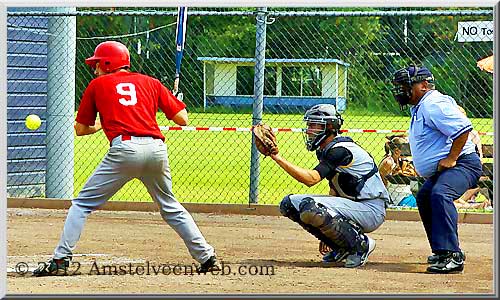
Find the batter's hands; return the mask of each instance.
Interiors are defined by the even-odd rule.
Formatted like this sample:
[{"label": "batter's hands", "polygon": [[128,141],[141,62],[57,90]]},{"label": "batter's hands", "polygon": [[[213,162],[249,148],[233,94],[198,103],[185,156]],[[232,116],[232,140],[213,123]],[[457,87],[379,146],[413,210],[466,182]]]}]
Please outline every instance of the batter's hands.
[{"label": "batter's hands", "polygon": [[176,96],[177,96],[179,83],[179,77],[175,78],[173,86],[172,93]]},{"label": "batter's hands", "polygon": [[100,120],[96,120],[94,125],[93,126],[89,126],[75,121],[74,128],[77,136],[81,136],[86,135],[93,134],[102,129],[102,126]]},{"label": "batter's hands", "polygon": [[456,167],[456,160],[452,159],[447,157],[439,161],[438,166],[438,172],[451,168],[453,168],[455,165]]},{"label": "batter's hands", "polygon": [[100,120],[96,120],[95,123],[94,127],[96,130],[97,131],[101,130],[102,128],[101,122]]}]

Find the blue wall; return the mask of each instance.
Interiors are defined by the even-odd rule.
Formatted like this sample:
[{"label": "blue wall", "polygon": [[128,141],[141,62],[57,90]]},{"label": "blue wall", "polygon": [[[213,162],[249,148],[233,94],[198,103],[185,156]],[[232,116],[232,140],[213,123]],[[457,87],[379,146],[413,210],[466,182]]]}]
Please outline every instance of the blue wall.
[{"label": "blue wall", "polygon": [[[47,37],[48,17],[7,17],[7,135],[7,191],[9,197],[30,197],[43,196],[45,188],[46,156],[46,121],[47,85]],[[34,131],[28,130],[23,123],[28,114],[37,114],[43,120],[40,128]],[[8,12],[21,10],[9,8]]]}]

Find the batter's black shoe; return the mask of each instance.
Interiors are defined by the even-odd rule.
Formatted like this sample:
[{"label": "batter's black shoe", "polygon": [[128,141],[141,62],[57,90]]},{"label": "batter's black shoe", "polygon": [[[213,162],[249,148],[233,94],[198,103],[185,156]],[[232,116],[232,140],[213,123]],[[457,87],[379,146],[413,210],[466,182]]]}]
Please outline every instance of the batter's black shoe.
[{"label": "batter's black shoe", "polygon": [[459,273],[463,271],[464,267],[464,255],[461,251],[459,252],[450,252],[446,254],[441,254],[438,263],[431,265],[427,268],[427,273],[440,273],[444,274],[453,273]]},{"label": "batter's black shoe", "polygon": [[199,266],[197,270],[198,273],[205,273],[216,270],[221,270],[221,267],[218,261],[217,260],[216,256],[211,256],[210,258]]},{"label": "batter's black shoe", "polygon": [[67,275],[67,271],[69,267],[70,262],[71,258],[65,257],[67,258],[57,259],[53,258],[48,261],[44,263],[40,263],[38,267],[38,268],[33,271],[33,276],[37,277],[46,276],[50,276]]},{"label": "batter's black shoe", "polygon": [[[438,263],[442,255],[437,254],[433,254],[433,255],[428,256],[427,263],[432,265]],[[465,261],[466,259],[465,252],[463,251],[461,251],[463,255],[463,260]]]}]

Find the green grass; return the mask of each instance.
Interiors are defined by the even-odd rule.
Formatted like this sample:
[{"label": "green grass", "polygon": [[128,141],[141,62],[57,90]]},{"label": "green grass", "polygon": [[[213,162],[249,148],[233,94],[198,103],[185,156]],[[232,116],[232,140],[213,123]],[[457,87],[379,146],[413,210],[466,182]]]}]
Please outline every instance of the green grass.
[{"label": "green grass", "polygon": [[[248,203],[251,135],[249,132],[164,131],[172,173],[174,194],[180,202],[217,203]],[[259,204],[276,204],[286,195],[292,193],[312,193],[323,194],[328,192],[328,185],[325,180],[313,188],[307,188],[289,176],[269,158],[260,160]],[[109,148],[109,143],[102,131],[93,135],[75,138],[75,196],[95,169]],[[301,133],[279,132],[277,136],[280,152],[286,159],[304,168],[313,168],[317,162],[314,153],[306,150]],[[232,114],[198,113],[190,112],[190,126],[225,127],[251,127],[252,114]],[[408,129],[409,117],[365,116],[345,114],[344,128],[395,129]],[[370,133],[347,134],[370,152],[378,163],[383,156],[384,134]],[[124,186],[111,200],[142,201],[152,201],[143,185],[137,180],[133,180]],[[303,128],[302,115],[272,114],[265,114],[263,120],[273,127],[288,127]],[[493,119],[473,119],[473,124],[478,131],[492,131]],[[158,114],[159,125],[174,126],[162,114]],[[483,143],[493,143],[493,136],[482,136]]]}]

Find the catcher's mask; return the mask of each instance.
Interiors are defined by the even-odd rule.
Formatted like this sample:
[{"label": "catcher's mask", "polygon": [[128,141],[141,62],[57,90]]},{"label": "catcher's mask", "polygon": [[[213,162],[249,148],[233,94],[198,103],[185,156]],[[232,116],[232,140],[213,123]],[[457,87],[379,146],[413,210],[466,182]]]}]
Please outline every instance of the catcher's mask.
[{"label": "catcher's mask", "polygon": [[306,112],[303,119],[306,123],[307,127],[303,131],[306,146],[309,151],[313,151],[317,149],[322,142],[329,136],[338,134],[343,123],[343,120],[341,116],[337,111],[334,105],[328,104],[320,104],[314,106],[307,111]]},{"label": "catcher's mask", "polygon": [[434,82],[434,78],[431,72],[425,67],[420,67],[411,65],[412,66],[398,70],[394,73],[392,82],[394,86],[392,90],[394,96],[396,100],[400,105],[401,109],[403,110],[410,100],[412,95],[412,88],[413,84],[425,81],[432,83]]},{"label": "catcher's mask", "polygon": [[114,71],[121,68],[130,67],[130,55],[128,50],[126,46],[120,42],[112,41],[106,41],[101,43],[95,48],[94,55],[86,59],[85,63],[95,70],[96,64],[99,63],[100,68],[107,73]]}]

